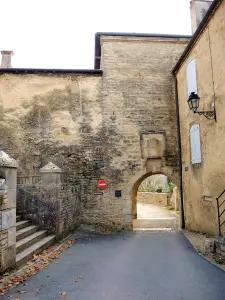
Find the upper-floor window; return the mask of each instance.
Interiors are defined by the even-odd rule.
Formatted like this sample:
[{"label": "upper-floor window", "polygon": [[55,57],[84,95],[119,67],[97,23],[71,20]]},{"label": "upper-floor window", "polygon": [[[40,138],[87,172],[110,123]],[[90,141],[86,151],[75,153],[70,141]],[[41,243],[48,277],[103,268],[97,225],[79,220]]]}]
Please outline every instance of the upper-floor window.
[{"label": "upper-floor window", "polygon": [[189,62],[187,69],[187,79],[188,93],[188,97],[192,92],[196,92],[194,93],[198,94],[197,88],[197,84],[196,67],[196,59],[193,59],[193,60]]}]

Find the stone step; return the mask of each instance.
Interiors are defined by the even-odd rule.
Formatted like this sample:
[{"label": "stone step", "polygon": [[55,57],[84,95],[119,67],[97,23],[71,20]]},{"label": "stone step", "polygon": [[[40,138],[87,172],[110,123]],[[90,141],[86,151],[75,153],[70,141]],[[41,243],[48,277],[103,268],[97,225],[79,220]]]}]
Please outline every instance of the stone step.
[{"label": "stone step", "polygon": [[34,254],[36,254],[40,253],[44,250],[52,245],[55,241],[55,236],[51,235],[51,236],[44,237],[44,238],[37,242],[32,245],[23,251],[17,254],[16,257],[16,263],[17,267],[20,266],[25,263],[32,258]]},{"label": "stone step", "polygon": [[133,228],[158,228],[173,228],[176,226],[177,220],[178,219],[174,218],[170,217],[172,218],[153,218],[135,219],[133,221]]},{"label": "stone step", "polygon": [[31,225],[29,226],[16,231],[16,241],[21,241],[19,240],[23,239],[28,236],[38,231],[38,226],[34,225]]},{"label": "stone step", "polygon": [[31,221],[29,220],[22,220],[24,221],[20,221],[16,223],[16,229],[17,231],[21,229],[31,225]]},{"label": "stone step", "polygon": [[17,215],[16,218],[16,222],[22,221],[21,220],[21,216]]},{"label": "stone step", "polygon": [[35,243],[39,241],[44,238],[47,234],[47,232],[46,230],[42,230],[37,232],[36,232],[24,238],[17,242],[16,243],[16,253],[19,254],[17,253],[21,252]]}]

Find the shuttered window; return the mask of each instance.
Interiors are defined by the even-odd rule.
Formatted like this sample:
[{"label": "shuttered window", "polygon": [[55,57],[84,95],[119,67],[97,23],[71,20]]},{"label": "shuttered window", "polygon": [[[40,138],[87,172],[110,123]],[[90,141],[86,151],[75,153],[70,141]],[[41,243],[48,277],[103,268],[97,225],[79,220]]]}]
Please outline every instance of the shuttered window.
[{"label": "shuttered window", "polygon": [[191,126],[190,133],[191,151],[191,156],[192,164],[194,164],[201,163],[202,159],[201,154],[201,150],[200,133],[200,128],[199,124],[195,124]]},{"label": "shuttered window", "polygon": [[188,92],[188,96],[193,92],[195,92],[197,95],[197,83],[196,66],[196,60],[194,59],[188,64],[187,71],[187,80]]}]

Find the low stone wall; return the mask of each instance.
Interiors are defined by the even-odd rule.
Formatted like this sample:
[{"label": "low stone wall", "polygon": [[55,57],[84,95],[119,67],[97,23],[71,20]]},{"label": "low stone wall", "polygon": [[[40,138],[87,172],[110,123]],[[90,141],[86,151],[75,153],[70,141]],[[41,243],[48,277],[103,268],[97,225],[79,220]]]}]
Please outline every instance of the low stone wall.
[{"label": "low stone wall", "polygon": [[56,234],[56,238],[60,238],[80,225],[80,200],[77,192],[72,182],[67,181],[62,174],[61,169],[52,163],[49,163],[40,170],[40,181],[34,184],[35,181],[31,179],[25,181],[18,180],[18,182],[23,182],[23,184],[17,184],[17,213],[25,219],[30,219],[42,229],[46,230],[50,233]]},{"label": "low stone wall", "polygon": [[23,219],[29,219],[33,221],[33,223],[38,225],[42,229],[48,230],[48,233],[56,234],[58,238],[70,231],[76,228],[80,223],[80,204],[78,199],[73,188],[69,185],[64,184],[60,185],[46,185],[39,183],[41,184],[32,185],[28,184],[24,185],[17,185],[17,214],[21,215]]},{"label": "low stone wall", "polygon": [[168,202],[169,196],[169,194],[167,193],[160,193],[142,192],[138,192],[137,195],[137,202],[144,203],[152,204],[161,206],[165,206],[169,204]]},{"label": "low stone wall", "polygon": [[17,164],[15,160],[11,158],[4,152],[0,150],[0,273],[15,266],[16,260],[16,186],[17,168]]},{"label": "low stone wall", "polygon": [[59,197],[60,193],[60,187],[54,187],[42,185],[33,185],[28,184],[24,185],[17,185],[17,214],[22,216],[22,219],[27,219],[32,220],[33,224],[39,225],[40,229],[46,229],[50,233],[56,234],[57,219],[59,212],[60,201]]}]

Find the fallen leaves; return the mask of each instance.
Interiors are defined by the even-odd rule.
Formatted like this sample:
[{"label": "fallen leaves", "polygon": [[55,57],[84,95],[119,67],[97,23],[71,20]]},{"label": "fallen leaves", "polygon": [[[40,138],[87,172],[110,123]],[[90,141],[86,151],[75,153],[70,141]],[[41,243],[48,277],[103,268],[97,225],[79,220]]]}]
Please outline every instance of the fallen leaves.
[{"label": "fallen leaves", "polygon": [[67,296],[67,294],[68,293],[64,292],[59,293],[62,295],[60,296]]},{"label": "fallen leaves", "polygon": [[74,280],[75,283],[80,282],[78,280]]},{"label": "fallen leaves", "polygon": [[79,276],[79,278],[83,278],[83,276]]},{"label": "fallen leaves", "polygon": [[17,293],[19,294],[23,294],[27,291],[23,290],[17,290]]},{"label": "fallen leaves", "polygon": [[95,234],[109,235],[113,234],[112,233],[112,231],[107,230],[105,231],[95,232]]},{"label": "fallen leaves", "polygon": [[[75,242],[73,239],[62,244],[58,247],[52,248],[50,248],[44,251],[40,254],[34,254],[32,260],[28,262],[25,268],[17,273],[19,275],[13,275],[9,278],[1,279],[0,282],[4,287],[0,289],[0,296],[2,296],[9,290],[18,285],[22,283],[26,280],[33,275],[34,275],[40,271],[40,270],[47,269],[48,264],[52,262],[53,260],[58,259],[63,251],[71,247]],[[18,290],[17,293],[22,294],[26,292],[20,289],[18,293]],[[9,273],[5,273],[4,275],[5,277],[9,275]],[[14,299],[19,300],[19,297]]]}]

